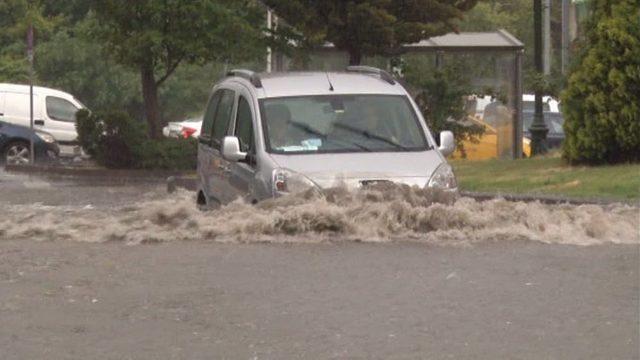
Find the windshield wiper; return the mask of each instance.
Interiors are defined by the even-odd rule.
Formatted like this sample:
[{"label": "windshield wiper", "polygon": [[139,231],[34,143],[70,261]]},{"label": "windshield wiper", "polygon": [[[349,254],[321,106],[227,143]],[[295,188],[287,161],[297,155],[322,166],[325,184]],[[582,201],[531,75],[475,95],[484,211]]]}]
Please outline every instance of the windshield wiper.
[{"label": "windshield wiper", "polygon": [[367,152],[371,152],[372,149],[356,143],[349,143],[345,141],[339,141],[333,138],[328,138],[327,135],[320,132],[312,128],[306,124],[294,121],[290,121],[289,123],[294,126],[301,129],[307,133],[317,136],[325,141],[330,141],[344,146],[348,146],[353,145]]},{"label": "windshield wiper", "polygon": [[323,139],[326,138],[326,135],[312,128],[308,125],[306,124],[294,121],[289,121],[289,125],[290,124],[300,129],[301,129],[307,133],[310,134],[317,136]]},{"label": "windshield wiper", "polygon": [[388,144],[402,150],[408,150],[408,148],[396,142],[391,139],[376,135],[369,132],[368,131],[355,128],[342,124],[336,123],[334,126],[362,135],[368,138],[374,139]]}]

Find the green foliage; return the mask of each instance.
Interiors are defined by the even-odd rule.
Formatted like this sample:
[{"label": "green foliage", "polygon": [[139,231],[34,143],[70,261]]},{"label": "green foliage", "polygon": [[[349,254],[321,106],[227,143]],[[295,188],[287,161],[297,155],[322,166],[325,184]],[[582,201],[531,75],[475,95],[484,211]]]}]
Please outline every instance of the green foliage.
[{"label": "green foliage", "polygon": [[437,135],[442,131],[448,130],[453,132],[456,143],[456,148],[461,152],[462,156],[466,157],[464,146],[465,141],[477,142],[479,138],[484,132],[485,127],[466,121],[465,96],[473,93],[468,79],[463,76],[464,72],[458,66],[447,66],[441,69],[431,69],[428,65],[418,62],[406,64],[404,71],[405,78],[413,90],[414,98],[432,132]]},{"label": "green foliage", "polygon": [[193,139],[170,139],[152,140],[147,137],[145,126],[133,120],[125,113],[121,111],[115,111],[91,113],[86,110],[80,110],[77,115],[77,129],[81,146],[100,164],[108,168],[147,169],[180,170],[195,169],[197,158],[197,142]]},{"label": "green foliage", "polygon": [[169,121],[181,121],[188,117],[201,115],[211,91],[212,85],[223,75],[224,65],[216,63],[211,63],[204,65],[185,64],[177,69],[173,76],[167,80],[159,92],[159,100],[163,118]]},{"label": "green foliage", "polygon": [[[486,0],[480,2],[472,9],[466,13],[464,19],[458,23],[461,31],[495,31],[498,29],[505,29],[525,44],[525,67],[533,66],[533,37],[534,33],[533,14],[533,4],[531,0]],[[553,13],[554,20],[561,15]]]},{"label": "green foliage", "polygon": [[197,0],[191,1],[165,0],[145,0],[132,2],[124,0],[106,0],[93,3],[94,15],[97,22],[93,35],[104,41],[107,49],[119,62],[136,70],[151,63],[160,79],[182,62],[204,62],[214,60],[233,62],[246,60],[265,53],[266,49],[262,44],[262,12],[254,6],[252,1],[240,0]]},{"label": "green foliage", "polygon": [[566,139],[563,145],[563,156],[572,163],[613,163],[633,161],[640,161],[640,36],[640,8],[636,0],[621,0],[617,1],[597,0],[594,4],[594,14],[586,38],[586,42],[581,61],[570,75],[567,89],[562,94]]},{"label": "green foliage", "polygon": [[87,152],[95,158],[98,163],[109,168],[132,168],[137,167],[139,160],[137,156],[140,152],[139,148],[146,139],[143,127],[138,123],[132,121],[128,115],[121,111],[102,112],[90,113],[85,110],[80,110],[77,115],[77,129],[80,143]]},{"label": "green foliage", "polygon": [[462,18],[463,13],[473,7],[478,0],[420,0],[406,1],[372,0],[349,1],[337,0],[267,0],[263,2],[272,8],[292,26],[300,31],[307,37],[319,43],[326,41],[333,43],[336,47],[350,53],[350,64],[359,64],[363,56],[386,55],[396,55],[402,44],[411,43],[433,36],[446,33],[456,29],[452,20]]},{"label": "green foliage", "polygon": [[190,138],[188,139],[173,139],[147,140],[141,144],[139,156],[139,167],[145,169],[182,170],[192,170],[197,168],[197,140]]},{"label": "green foliage", "polygon": [[80,146],[84,149],[86,153],[93,157],[96,157],[98,150],[98,144],[101,133],[101,129],[98,129],[98,124],[100,123],[94,115],[87,109],[81,109],[76,114],[76,129],[78,133],[78,139]]},{"label": "green foliage", "polygon": [[560,72],[560,51],[553,51],[560,48],[561,40],[561,1],[552,2],[551,11],[551,44],[552,48],[551,65],[551,74],[547,76],[540,75],[535,71],[534,62],[534,37],[533,4],[531,0],[486,0],[480,2],[472,9],[466,13],[464,19],[459,22],[460,30],[473,32],[480,31],[494,31],[500,29],[505,29],[524,43],[524,92],[532,93],[537,89],[542,89],[544,94],[556,96],[565,84],[565,78]]},{"label": "green foliage", "polygon": [[134,2],[123,0],[106,0],[91,3],[96,24],[91,31],[91,36],[104,43],[106,50],[121,64],[139,72],[141,81],[145,112],[145,116],[151,136],[155,138],[161,137],[161,126],[163,122],[159,112],[158,89],[174,72],[182,63],[201,64],[212,61],[227,62],[236,62],[254,59],[266,54],[263,11],[257,7],[255,1],[247,0],[195,0],[191,1],[171,0],[143,0]]},{"label": "green foliage", "polygon": [[83,33],[89,25],[85,22],[81,22],[72,27],[62,29],[52,36],[49,40],[38,45],[36,49],[36,60],[35,67],[39,80],[39,84],[69,92],[79,99],[90,109],[119,109],[127,111],[132,116],[141,114],[141,102],[139,80],[135,73],[111,60],[98,44],[84,36],[74,35]]},{"label": "green foliage", "polygon": [[34,28],[34,36],[36,40],[46,40],[60,22],[62,18],[55,16],[47,16],[43,13],[43,9],[39,2],[35,2],[26,0],[1,0],[0,5],[0,47],[0,82],[24,82],[28,81],[29,76],[29,66],[26,56],[26,36],[29,25],[32,24]]}]

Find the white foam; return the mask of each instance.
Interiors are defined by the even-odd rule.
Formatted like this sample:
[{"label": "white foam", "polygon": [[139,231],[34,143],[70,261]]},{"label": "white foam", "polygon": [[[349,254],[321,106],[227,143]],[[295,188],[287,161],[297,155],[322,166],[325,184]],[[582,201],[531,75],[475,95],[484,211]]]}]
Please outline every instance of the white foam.
[{"label": "white foam", "polygon": [[59,208],[28,205],[5,206],[0,211],[0,239],[29,239],[39,241],[64,240],[92,242],[122,241],[131,244],[173,241],[198,240],[226,242],[274,242],[311,243],[331,241],[368,241],[373,242],[410,241],[446,245],[462,245],[490,241],[528,240],[549,243],[580,245],[614,244],[640,244],[640,208],[624,205],[595,206],[549,205],[538,203],[511,202],[502,199],[480,202],[469,198],[453,199],[445,194],[404,186],[384,184],[351,192],[344,189],[331,189],[322,196],[307,193],[266,201],[254,206],[237,201],[218,210],[203,212],[196,208],[193,193],[181,190],[161,200],[146,200],[131,206],[105,210],[80,206]]}]

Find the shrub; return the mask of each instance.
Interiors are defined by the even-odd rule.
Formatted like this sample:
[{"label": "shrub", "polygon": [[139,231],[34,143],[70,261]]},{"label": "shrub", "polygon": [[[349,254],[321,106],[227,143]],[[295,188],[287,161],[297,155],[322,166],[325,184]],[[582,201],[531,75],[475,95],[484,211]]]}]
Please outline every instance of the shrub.
[{"label": "shrub", "polygon": [[89,155],[95,158],[98,163],[109,168],[137,168],[139,163],[138,148],[142,142],[147,141],[143,126],[131,120],[127,114],[121,111],[99,112],[91,113],[86,110],[80,110],[77,114],[77,127],[79,141],[81,145]]},{"label": "shrub", "polygon": [[149,141],[145,141],[140,149],[140,160],[139,167],[146,169],[186,170],[196,169],[197,163],[197,141],[191,138],[189,139],[165,139]]},{"label": "shrub", "polygon": [[598,0],[593,3],[593,15],[580,61],[570,76],[567,89],[562,94],[562,108],[565,118],[564,128],[566,136],[563,147],[563,156],[572,163],[610,163],[640,161],[640,36],[640,8],[635,0]]},{"label": "shrub", "polygon": [[76,128],[78,135],[78,140],[81,146],[85,151],[85,152],[93,157],[96,157],[98,140],[99,136],[102,132],[98,127],[100,123],[92,113],[86,109],[80,109],[76,115]]},{"label": "shrub", "polygon": [[77,115],[77,130],[80,143],[87,153],[93,157],[97,163],[108,168],[149,169],[182,170],[195,169],[197,160],[197,142],[192,139],[170,139],[152,140],[147,137],[144,125],[131,119],[125,112],[116,111],[91,113],[85,110],[80,110]]}]

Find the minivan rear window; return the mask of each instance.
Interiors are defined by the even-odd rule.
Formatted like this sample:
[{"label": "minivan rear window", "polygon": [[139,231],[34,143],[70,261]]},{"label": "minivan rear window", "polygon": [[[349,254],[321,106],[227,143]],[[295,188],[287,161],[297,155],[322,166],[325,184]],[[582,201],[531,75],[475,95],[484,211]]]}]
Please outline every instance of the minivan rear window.
[{"label": "minivan rear window", "polygon": [[67,100],[58,97],[52,96],[46,96],[46,108],[48,117],[54,120],[66,122],[75,123],[76,121],[76,112],[80,109]]}]

